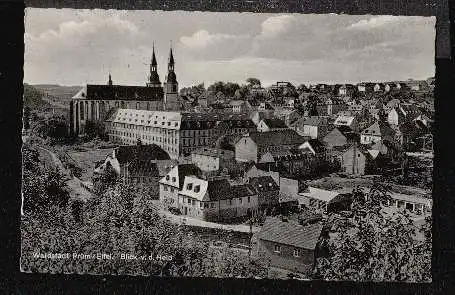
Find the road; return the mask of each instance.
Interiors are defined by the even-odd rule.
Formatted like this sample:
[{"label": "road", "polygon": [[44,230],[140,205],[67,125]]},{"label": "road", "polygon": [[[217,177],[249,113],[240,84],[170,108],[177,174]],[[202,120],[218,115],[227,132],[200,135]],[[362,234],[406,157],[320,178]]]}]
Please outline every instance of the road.
[{"label": "road", "polygon": [[61,161],[56,154],[52,151],[42,147],[37,147],[45,152],[50,156],[53,163],[67,178],[66,184],[67,184],[71,198],[81,200],[85,202],[92,197],[92,193],[82,186],[83,182],[78,178],[73,175],[66,169]]},{"label": "road", "polygon": [[[240,224],[222,224],[211,222],[209,222],[187,216],[175,215],[159,206],[157,201],[154,208],[158,210],[161,215],[165,217],[173,223],[178,224],[193,226],[199,227],[203,227],[237,232],[250,233],[250,228],[248,225]],[[261,228],[252,225],[251,231],[253,233],[258,232]]]}]

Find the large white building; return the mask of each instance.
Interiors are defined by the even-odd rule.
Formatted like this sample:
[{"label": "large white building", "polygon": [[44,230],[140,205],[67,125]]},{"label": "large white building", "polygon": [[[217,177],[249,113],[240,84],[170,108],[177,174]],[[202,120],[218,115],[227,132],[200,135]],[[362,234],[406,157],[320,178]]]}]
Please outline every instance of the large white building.
[{"label": "large white building", "polygon": [[177,159],[181,156],[189,156],[193,150],[203,147],[213,146],[220,136],[235,136],[240,137],[244,134],[254,131],[256,128],[254,124],[246,115],[226,114],[212,114],[186,113],[174,111],[154,111],[131,109],[115,109],[105,121],[106,131],[110,140],[120,144],[136,144],[139,140],[144,144],[156,144],[166,151],[172,159]]}]

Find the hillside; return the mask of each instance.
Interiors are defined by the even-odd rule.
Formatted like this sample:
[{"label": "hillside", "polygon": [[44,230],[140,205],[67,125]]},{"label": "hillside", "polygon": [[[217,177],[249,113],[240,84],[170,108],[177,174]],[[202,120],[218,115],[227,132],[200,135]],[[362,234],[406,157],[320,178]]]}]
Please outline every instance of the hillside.
[{"label": "hillside", "polygon": [[41,91],[51,96],[62,99],[63,100],[69,100],[83,87],[81,86],[64,86],[49,84],[40,84],[32,86]]},{"label": "hillside", "polygon": [[30,85],[26,84],[24,84],[23,105],[24,107],[28,107],[32,110],[40,110],[47,109],[51,107],[50,103],[44,100],[43,99],[43,92],[40,91],[34,87]]}]

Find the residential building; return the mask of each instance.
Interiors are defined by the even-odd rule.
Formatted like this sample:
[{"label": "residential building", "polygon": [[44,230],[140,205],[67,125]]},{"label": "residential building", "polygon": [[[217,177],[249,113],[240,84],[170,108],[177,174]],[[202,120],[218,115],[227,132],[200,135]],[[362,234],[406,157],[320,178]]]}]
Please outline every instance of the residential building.
[{"label": "residential building", "polygon": [[303,143],[306,139],[295,132],[295,131],[287,129],[287,130],[264,132],[251,132],[248,134],[241,137],[235,144],[235,153],[236,161],[244,162],[254,161],[256,164],[262,155],[269,151],[283,151],[296,148]]},{"label": "residential building", "polygon": [[324,213],[327,213],[327,208],[329,204],[335,197],[339,195],[339,193],[335,191],[330,191],[314,187],[309,186],[305,191],[299,193],[299,205],[302,207],[308,208],[314,211],[320,211]]},{"label": "residential building", "polygon": [[360,142],[362,144],[369,144],[380,141],[381,140],[393,140],[395,133],[392,128],[385,123],[384,123],[380,121],[376,121],[376,122],[367,128],[361,131]]},{"label": "residential building", "polygon": [[341,167],[341,171],[352,175],[364,175],[368,173],[373,159],[371,155],[366,148],[361,145],[354,143],[344,150],[341,155],[341,161],[340,165]]},{"label": "residential building", "polygon": [[297,120],[295,123],[291,124],[290,128],[296,131],[299,135],[314,138],[322,138],[327,134],[329,126],[329,121],[327,117],[313,116],[309,117],[303,117]]},{"label": "residential building", "polygon": [[315,252],[320,235],[323,227],[321,223],[308,224],[304,226],[295,221],[282,219],[273,217],[269,217],[265,222],[260,231],[253,236],[252,241],[253,246],[252,255],[254,257],[262,258],[270,262],[270,266],[292,272],[310,275],[313,269],[315,261]]},{"label": "residential building", "polygon": [[204,147],[199,149],[192,151],[191,155],[192,163],[200,169],[205,172],[211,172],[218,171],[227,165],[224,164],[227,162],[235,161],[235,152],[233,151],[214,148]]},{"label": "residential building", "polygon": [[326,99],[316,104],[316,109],[318,116],[330,116],[334,114],[336,114],[340,111],[346,110],[348,107],[344,101],[340,99],[330,98]]},{"label": "residential building", "polygon": [[359,141],[360,140],[358,134],[354,133],[350,128],[344,126],[340,126],[331,130],[322,140],[322,141],[328,149],[331,149],[335,147],[339,147],[346,146],[346,145],[355,141]]},{"label": "residential building", "polygon": [[258,197],[253,189],[249,184],[237,185],[231,185],[226,179],[216,180],[206,180],[186,175],[183,186],[179,193],[179,208],[183,215],[191,216],[197,218],[208,221],[225,221],[240,218],[244,218],[257,215],[259,206],[258,203]]},{"label": "residential building", "polygon": [[179,191],[183,188],[185,176],[190,176],[201,177],[202,172],[199,168],[192,164],[179,164],[172,168],[167,175],[159,180],[159,190],[160,200],[164,207],[168,209],[172,208],[175,209],[179,209],[178,196]]},{"label": "residential building", "polygon": [[359,131],[359,124],[357,119],[356,116],[341,116],[339,115],[335,120],[333,124],[336,127],[347,127],[351,129],[352,131],[357,132]]}]

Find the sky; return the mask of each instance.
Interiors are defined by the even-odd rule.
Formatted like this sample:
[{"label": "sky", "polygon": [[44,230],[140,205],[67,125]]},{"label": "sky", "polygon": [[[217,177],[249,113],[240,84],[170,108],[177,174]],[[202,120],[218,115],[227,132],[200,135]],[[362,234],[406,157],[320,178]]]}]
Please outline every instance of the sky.
[{"label": "sky", "polygon": [[24,82],[31,84],[54,84],[67,85],[106,84],[110,72],[115,85],[145,85],[148,76],[153,44],[156,54],[161,82],[165,78],[170,45],[174,48],[175,70],[180,87],[195,85],[203,82],[207,86],[216,81],[243,83],[250,77],[258,78],[266,86],[278,81],[288,81],[296,85],[320,83],[356,83],[362,81],[382,81],[416,79],[424,79],[434,76],[435,36],[435,17],[316,14],[281,14],[227,13],[173,11],[130,11],[106,10],[43,9],[27,8],[25,19],[25,49]]}]

